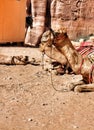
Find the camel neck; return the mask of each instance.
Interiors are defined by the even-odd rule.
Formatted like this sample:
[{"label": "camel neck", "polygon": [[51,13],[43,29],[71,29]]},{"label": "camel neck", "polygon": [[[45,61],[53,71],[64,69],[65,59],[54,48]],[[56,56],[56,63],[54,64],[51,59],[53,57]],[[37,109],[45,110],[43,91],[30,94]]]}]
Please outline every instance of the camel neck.
[{"label": "camel neck", "polygon": [[[62,54],[63,53],[64,54],[68,61],[72,69],[75,73],[78,73],[80,67],[82,62],[82,58],[80,54],[76,51],[68,37],[63,41],[61,42],[61,46],[58,47]],[[59,44],[60,46],[60,43]]]}]

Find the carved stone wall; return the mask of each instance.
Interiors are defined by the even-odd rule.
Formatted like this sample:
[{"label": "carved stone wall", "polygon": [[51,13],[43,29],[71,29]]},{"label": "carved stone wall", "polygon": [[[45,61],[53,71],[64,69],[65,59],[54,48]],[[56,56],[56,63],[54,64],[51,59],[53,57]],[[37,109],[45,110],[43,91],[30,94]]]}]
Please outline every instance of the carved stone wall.
[{"label": "carved stone wall", "polygon": [[94,0],[47,0],[51,2],[50,13],[51,11],[51,24],[52,28],[53,28],[59,24],[60,24],[66,27],[69,35],[71,39],[73,39],[74,41],[74,39],[86,36],[93,34],[94,34]]},{"label": "carved stone wall", "polygon": [[[32,26],[29,37],[30,37],[29,39],[27,34],[25,40],[25,45],[33,46],[39,44],[41,37],[41,36],[45,30],[46,27],[50,27],[53,29],[57,28],[59,26],[63,26],[68,29],[67,30],[69,36],[71,40],[76,40],[77,38],[81,38],[86,37],[89,35],[94,34],[94,0],[27,0],[27,4],[28,4],[27,8],[31,8],[31,10],[30,9],[31,14],[30,15],[28,11],[27,9],[28,15],[32,16]],[[30,1],[31,3],[31,7],[30,6]]]}]

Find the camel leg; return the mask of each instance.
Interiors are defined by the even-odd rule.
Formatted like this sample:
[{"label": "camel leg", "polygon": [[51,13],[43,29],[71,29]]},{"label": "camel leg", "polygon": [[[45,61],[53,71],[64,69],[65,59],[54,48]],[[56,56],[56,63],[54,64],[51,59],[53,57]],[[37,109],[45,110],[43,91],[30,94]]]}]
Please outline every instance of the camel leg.
[{"label": "camel leg", "polygon": [[69,65],[65,56],[61,53],[59,53],[61,52],[57,50],[55,46],[51,45],[53,46],[48,45],[48,42],[44,43],[41,43],[40,46],[40,51],[47,55],[48,57],[56,61],[57,63],[56,67],[57,66],[56,68],[54,65],[54,61],[53,64],[54,68],[56,71],[57,76],[59,73],[61,75],[65,73],[71,73],[72,71],[69,67]]},{"label": "camel leg", "polygon": [[45,53],[49,58],[50,56],[50,58],[55,60],[63,65],[66,65],[68,63],[67,60],[63,54],[61,54],[61,52],[57,49],[56,48],[53,44],[52,46],[53,38],[53,36],[52,36],[50,31],[45,31],[47,32],[43,33],[41,40],[40,49],[40,51]]},{"label": "camel leg", "polygon": [[61,51],[59,51],[53,46],[49,46],[47,45],[49,43],[46,43],[46,45],[43,45],[42,43],[40,46],[40,51],[45,53],[48,57],[55,60],[63,65],[66,65],[67,64],[67,60],[64,55],[59,52]]},{"label": "camel leg", "polygon": [[74,89],[75,92],[94,92],[94,83],[90,84],[77,85]]}]

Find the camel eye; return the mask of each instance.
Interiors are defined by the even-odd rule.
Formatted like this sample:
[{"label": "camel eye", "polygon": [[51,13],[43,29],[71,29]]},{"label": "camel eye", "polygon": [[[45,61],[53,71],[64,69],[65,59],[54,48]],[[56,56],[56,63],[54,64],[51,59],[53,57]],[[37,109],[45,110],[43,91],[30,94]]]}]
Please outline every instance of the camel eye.
[{"label": "camel eye", "polygon": [[58,32],[55,32],[55,37],[56,37],[60,34]]}]

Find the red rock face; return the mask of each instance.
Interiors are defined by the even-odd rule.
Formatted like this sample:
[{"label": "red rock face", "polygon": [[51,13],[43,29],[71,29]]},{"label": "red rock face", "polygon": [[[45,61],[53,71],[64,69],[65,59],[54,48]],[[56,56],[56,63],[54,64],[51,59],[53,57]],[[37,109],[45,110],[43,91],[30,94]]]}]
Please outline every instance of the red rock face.
[{"label": "red rock face", "polygon": [[26,46],[29,43],[33,45],[35,45],[39,44],[40,39],[46,27],[50,27],[53,29],[57,28],[59,26],[63,26],[68,29],[67,30],[69,36],[71,40],[76,40],[77,38],[81,38],[86,37],[89,35],[94,34],[94,0],[35,0],[28,0],[28,4],[29,6],[30,2],[31,1],[31,8],[32,6],[31,15],[33,20],[32,25],[30,36],[30,39],[25,42]]},{"label": "red rock face", "polygon": [[75,39],[81,37],[87,36],[91,34],[94,34],[94,0],[52,0],[51,5],[51,24],[52,28],[53,28],[59,24],[60,26],[60,24],[67,28],[68,33],[70,38],[74,40]]}]

